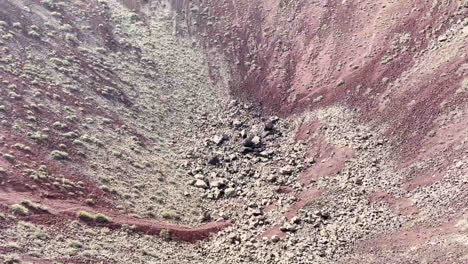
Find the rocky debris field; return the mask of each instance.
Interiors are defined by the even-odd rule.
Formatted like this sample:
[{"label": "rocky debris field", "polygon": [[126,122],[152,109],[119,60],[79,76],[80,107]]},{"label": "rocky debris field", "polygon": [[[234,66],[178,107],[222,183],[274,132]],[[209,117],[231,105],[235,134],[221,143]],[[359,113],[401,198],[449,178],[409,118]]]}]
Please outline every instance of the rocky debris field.
[{"label": "rocky debris field", "polygon": [[419,2],[357,1],[271,1],[99,0],[95,1],[25,0],[0,0],[0,261],[7,263],[423,263],[464,263],[468,261],[468,108],[466,47],[468,2],[437,0]]}]

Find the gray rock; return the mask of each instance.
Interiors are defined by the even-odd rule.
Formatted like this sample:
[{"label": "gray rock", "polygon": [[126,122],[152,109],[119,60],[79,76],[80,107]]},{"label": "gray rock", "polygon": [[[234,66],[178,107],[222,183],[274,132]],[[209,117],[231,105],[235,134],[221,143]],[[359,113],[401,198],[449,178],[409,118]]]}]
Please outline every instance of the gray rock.
[{"label": "gray rock", "polygon": [[294,232],[298,230],[298,227],[295,225],[290,223],[287,223],[283,224],[280,228],[281,231],[286,232]]},{"label": "gray rock", "polygon": [[274,235],[271,237],[271,241],[274,243],[275,243],[279,242],[280,238],[276,235]]},{"label": "gray rock", "polygon": [[211,140],[213,143],[219,146],[220,145],[225,141],[229,139],[228,138],[226,135],[220,135],[222,136],[216,135],[218,136],[214,136]]},{"label": "gray rock", "polygon": [[290,221],[291,223],[298,224],[302,221],[301,220],[298,216],[293,217]]},{"label": "gray rock", "polygon": [[218,180],[214,180],[210,182],[210,186],[213,188],[222,188],[226,186],[226,181],[223,179],[216,179]]},{"label": "gray rock", "polygon": [[438,40],[439,42],[443,42],[447,41],[447,36],[445,35],[441,35],[443,36],[439,36]]},{"label": "gray rock", "polygon": [[252,143],[256,146],[258,146],[261,142],[261,138],[258,136],[254,136],[251,141],[252,141]]},{"label": "gray rock", "polygon": [[274,123],[273,121],[269,121],[265,123],[264,128],[265,131],[272,131],[274,128]]},{"label": "gray rock", "polygon": [[201,180],[197,180],[194,185],[195,187],[199,188],[208,189],[209,187],[205,181]]},{"label": "gray rock", "polygon": [[243,143],[244,147],[253,148],[258,146],[261,142],[261,140],[259,136],[249,136],[249,137],[245,139]]},{"label": "gray rock", "polygon": [[289,165],[286,166],[280,169],[280,173],[283,175],[291,175],[294,170],[294,167],[293,167]]},{"label": "gray rock", "polygon": [[235,196],[236,194],[236,192],[234,188],[227,188],[224,192],[226,198],[230,198]]},{"label": "gray rock", "polygon": [[242,122],[238,120],[234,120],[232,124],[233,124],[234,127],[238,127],[242,126]]},{"label": "gray rock", "polygon": [[208,222],[212,220],[212,217],[210,212],[208,211],[204,211],[201,216],[200,218],[201,222]]},{"label": "gray rock", "polygon": [[193,177],[196,179],[199,180],[203,180],[206,178],[201,174],[197,174]]},{"label": "gray rock", "polygon": [[238,101],[236,100],[231,100],[229,103],[229,107],[233,107],[238,105]]}]

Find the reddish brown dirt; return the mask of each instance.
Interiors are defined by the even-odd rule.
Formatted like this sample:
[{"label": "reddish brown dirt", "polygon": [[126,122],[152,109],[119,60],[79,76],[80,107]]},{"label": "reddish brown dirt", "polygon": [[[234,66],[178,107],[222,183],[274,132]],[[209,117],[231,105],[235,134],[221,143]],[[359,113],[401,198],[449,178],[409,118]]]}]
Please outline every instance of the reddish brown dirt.
[{"label": "reddish brown dirt", "polygon": [[313,144],[310,150],[309,155],[315,158],[316,163],[309,168],[303,173],[301,175],[298,180],[301,184],[308,185],[312,181],[322,177],[335,175],[343,169],[345,165],[348,160],[352,159],[354,154],[352,149],[346,148],[339,148],[321,141]]},{"label": "reddish brown dirt", "polygon": [[308,185],[310,182],[322,177],[335,175],[343,169],[347,161],[348,161],[354,158],[354,152],[351,148],[338,147],[327,142],[327,140],[320,134],[320,130],[324,128],[317,119],[301,125],[297,132],[296,139],[299,141],[305,141],[309,147],[307,154],[307,156],[314,159],[315,163],[303,172],[298,179],[301,184]]},{"label": "reddish brown dirt", "polygon": [[[78,210],[107,214],[113,218],[113,223],[109,227],[118,228],[124,224],[135,225],[138,232],[154,235],[159,235],[162,229],[169,231],[175,240],[191,242],[206,239],[211,234],[229,225],[229,222],[216,222],[194,228],[129,217],[118,213],[112,200],[114,196],[103,191],[98,187],[99,183],[81,171],[80,165],[90,165],[85,153],[60,134],[73,130],[81,134],[85,129],[83,125],[85,117],[106,119],[106,129],[127,132],[141,141],[143,145],[152,143],[119,118],[118,113],[110,109],[104,109],[98,102],[103,99],[116,105],[131,107],[133,103],[128,95],[117,88],[130,85],[118,77],[109,66],[97,61],[91,61],[80,53],[77,46],[70,45],[58,36],[51,36],[49,42],[33,39],[24,30],[15,36],[20,47],[33,45],[46,53],[54,50],[54,56],[72,58],[79,64],[79,73],[66,75],[75,80],[77,75],[87,75],[95,77],[96,83],[86,88],[94,92],[93,96],[83,99],[82,94],[67,92],[60,86],[40,81],[33,83],[29,77],[0,69],[1,86],[0,93],[0,102],[7,107],[8,114],[1,117],[4,121],[0,127],[0,154],[13,154],[14,160],[8,161],[0,156],[0,166],[7,171],[0,174],[0,189],[1,211],[10,212],[6,206],[26,200],[31,200],[47,206],[50,213],[35,213],[30,216],[21,218],[35,223],[49,225],[59,225],[74,219]],[[106,47],[113,51],[136,52],[129,47],[119,44],[112,33],[113,27],[110,17],[104,12],[89,7],[89,1],[78,1],[73,5],[87,11],[87,15],[92,16],[92,37],[102,41]],[[43,18],[34,12],[26,14],[20,5],[16,5],[8,1],[0,1],[0,20],[5,21],[10,25],[21,17],[21,24],[25,29],[35,25],[42,27]],[[27,135],[20,133],[13,124],[18,120],[25,120],[32,114],[35,118],[34,125],[38,130],[48,129],[48,141],[36,142]],[[32,173],[36,173],[40,167],[44,165],[49,175],[58,175],[63,179],[76,183],[71,188],[53,185],[57,178],[50,178],[38,180],[30,177]],[[75,25],[80,20],[59,6],[55,11],[60,11],[62,21],[70,24],[80,40],[89,38]],[[50,158],[50,152],[59,148],[66,150],[70,157],[65,160],[59,161]],[[50,100],[60,107],[60,115],[46,107],[37,107],[33,105],[42,103],[45,99]],[[68,107],[80,109],[76,119],[72,121],[64,118]],[[25,53],[11,54],[21,59],[17,66],[18,72],[26,66],[21,61],[28,60]],[[116,88],[113,93],[103,94],[98,90],[104,85]],[[56,120],[66,124],[66,129],[52,129]],[[14,148],[14,144],[23,144],[31,148],[27,152]],[[27,5],[44,10],[40,1],[33,1]],[[10,99],[11,89],[6,85],[15,85],[14,92],[18,95],[17,99]],[[123,1],[130,7],[137,9],[141,5],[134,1]],[[9,49],[1,48],[0,53],[1,58],[11,53]],[[86,206],[85,199],[92,199],[96,202],[94,207]],[[32,96],[32,87],[46,92]]]},{"label": "reddish brown dirt", "polygon": [[[462,67],[467,61],[466,56],[447,57],[443,63],[434,57],[433,71],[420,68],[420,60],[425,60],[425,50],[468,12],[454,2],[438,4],[431,8],[431,3],[413,1],[401,3],[389,3],[385,1],[327,1],[320,4],[302,0],[287,3],[279,0],[267,1],[206,1],[201,7],[210,7],[210,14],[220,19],[213,25],[208,25],[206,20],[191,14],[189,1],[178,0],[175,6],[186,9],[188,26],[196,21],[198,25],[190,27],[193,34],[206,33],[205,42],[207,46],[221,47],[231,62],[239,62],[233,69],[234,75],[238,77],[238,82],[232,84],[232,91],[237,97],[252,98],[263,104],[265,111],[285,116],[306,110],[341,103],[357,110],[364,120],[383,123],[389,126],[388,135],[393,138],[398,138],[401,143],[400,148],[405,159],[416,153],[424,136],[433,126],[433,121],[448,108],[467,103],[467,94],[454,95],[467,73]],[[410,37],[398,44],[399,38],[405,34]],[[382,63],[388,56],[393,58],[389,63]],[[315,101],[320,95],[324,99]]]},{"label": "reddish brown dirt", "polygon": [[29,193],[0,192],[0,202],[4,205],[11,205],[27,199],[45,206],[48,208],[48,212],[34,212],[29,216],[23,216],[19,218],[35,223],[44,225],[53,225],[58,224],[64,221],[74,220],[78,220],[77,212],[84,211],[94,214],[99,213],[104,214],[112,218],[112,222],[107,224],[102,224],[83,222],[91,225],[106,226],[112,228],[120,228],[122,225],[135,226],[134,230],[146,234],[159,236],[162,230],[168,231],[173,239],[180,241],[191,242],[207,239],[213,233],[217,232],[230,225],[229,221],[221,222],[217,222],[209,223],[195,228],[179,225],[169,224],[132,217],[128,217],[106,207],[92,206],[94,207],[85,206],[77,200],[58,200],[42,199],[38,200],[32,199]]},{"label": "reddish brown dirt", "polygon": [[406,198],[397,198],[391,194],[384,192],[377,192],[370,195],[369,200],[372,203],[385,203],[393,209],[397,214],[410,215],[414,215],[418,214],[419,210],[414,206],[413,205],[410,199]]},{"label": "reddish brown dirt", "polygon": [[459,219],[443,220],[438,220],[439,224],[437,227],[422,227],[418,228],[404,229],[395,233],[378,235],[371,239],[359,243],[360,252],[367,252],[378,249],[383,250],[398,250],[398,248],[406,248],[418,246],[435,238],[446,235],[453,234],[463,234],[463,230],[456,226],[456,223],[460,220]]},{"label": "reddish brown dirt", "polygon": [[[451,1],[319,1],[244,0],[238,1],[204,1],[201,8],[208,7],[211,15],[218,19],[212,25],[200,16],[189,13],[190,1],[178,0],[176,6],[186,11],[186,20],[192,35],[201,37],[207,47],[219,47],[233,65],[232,72],[237,78],[232,85],[232,93],[236,96],[261,103],[265,112],[284,116],[333,105],[343,105],[355,111],[363,122],[386,127],[386,136],[394,143],[392,152],[398,168],[403,170],[418,162],[430,163],[427,169],[413,169],[403,187],[409,192],[443,180],[444,175],[457,159],[465,158],[467,153],[464,147],[468,125],[465,117],[458,121],[450,121],[448,126],[440,126],[441,117],[458,108],[466,109],[468,102],[468,93],[457,93],[467,75],[467,43],[466,39],[439,41],[441,36],[450,35],[452,30],[468,13],[461,2]],[[320,138],[320,125],[317,121],[302,125],[296,139],[309,143],[311,157],[316,157],[316,163],[300,176],[299,181],[305,184],[309,183],[315,178],[336,174],[353,155],[350,149],[339,149]],[[389,205],[395,211],[405,215],[417,215],[418,211],[407,198],[397,198],[385,192],[370,194],[370,201]],[[396,233],[391,243],[396,246],[431,231],[422,230],[415,233]],[[283,236],[276,225],[269,233]],[[385,234],[379,240],[386,241]]]},{"label": "reddish brown dirt", "polygon": [[468,124],[468,115],[465,115],[459,118],[456,122],[452,122],[436,128],[431,131],[421,142],[421,150],[411,158],[401,164],[401,168],[406,168],[417,162],[423,162],[429,160],[434,160],[433,165],[427,169],[412,172],[412,177],[405,185],[405,189],[411,191],[419,187],[428,186],[444,179],[444,174],[450,166],[457,162],[458,159],[467,155],[466,149],[462,148],[468,134],[467,130]]},{"label": "reddish brown dirt", "polygon": [[[363,122],[387,127],[386,136],[395,142],[394,153],[399,169],[405,169],[417,162],[438,159],[430,169],[414,171],[403,186],[408,192],[443,180],[445,171],[458,159],[466,156],[466,149],[458,148],[467,137],[467,115],[442,127],[439,119],[458,107],[465,108],[468,102],[468,93],[457,93],[468,73],[466,55],[468,43],[457,44],[451,39],[441,42],[437,40],[468,15],[461,1],[313,1],[253,0],[225,1],[212,0],[202,1],[200,10],[208,6],[210,19],[190,11],[192,0],[175,0],[171,2],[178,11],[183,10],[189,33],[199,38],[207,48],[216,47],[223,51],[230,65],[234,80],[231,84],[231,92],[236,97],[261,103],[265,112],[284,116],[338,104],[355,110]],[[45,110],[38,110],[21,101],[12,102],[4,88],[0,93],[0,99],[11,111],[7,119],[7,125],[0,128],[0,134],[4,142],[0,147],[0,152],[14,154],[15,160],[9,162],[0,157],[0,166],[7,169],[6,175],[0,175],[2,204],[8,205],[26,199],[38,201],[50,207],[51,214],[37,214],[24,219],[43,224],[55,224],[75,218],[76,210],[82,209],[109,214],[115,219],[111,227],[118,227],[124,224],[135,224],[140,232],[157,235],[163,229],[170,229],[177,240],[192,241],[202,239],[229,224],[224,222],[210,224],[194,229],[133,218],[116,213],[111,202],[112,196],[101,191],[92,180],[64,162],[49,160],[49,154],[58,144],[65,144],[75,164],[86,162],[77,148],[59,138],[59,132],[50,132],[50,143],[37,144],[17,133],[11,125],[13,120],[26,118],[31,110],[38,119],[38,127],[51,127],[52,123],[63,118]],[[317,161],[301,175],[299,181],[305,185],[318,178],[336,175],[355,154],[349,149],[336,147],[325,141],[320,135],[318,121],[303,125],[297,136],[298,140],[306,141],[311,147],[309,155]],[[82,114],[109,118],[111,129],[122,128],[125,124],[113,113],[102,110],[94,100],[84,102],[81,98],[52,85],[34,84],[20,76],[0,71],[0,78],[16,85],[18,94],[24,96],[32,86],[50,92],[48,96],[64,107],[70,105],[84,108]],[[59,38],[54,39],[53,44],[33,41],[27,34],[18,34],[18,43],[39,43],[44,51],[55,48],[60,56],[73,56],[81,65],[80,74],[96,76],[100,84],[126,84],[103,65],[91,65],[74,50],[62,44]],[[457,231],[449,224],[443,224],[438,228],[424,228],[383,235],[363,245],[381,244],[383,248],[395,249],[423,243],[434,237]],[[50,182],[37,182],[21,172],[28,169],[35,169],[43,164],[53,173],[83,184],[70,190],[53,187]],[[130,47],[118,44],[111,32],[113,27],[105,15],[94,13],[96,37],[103,39],[109,49],[139,53]],[[419,214],[408,199],[397,198],[384,191],[369,196],[371,202],[388,204],[395,210],[407,215]],[[34,24],[33,18],[25,17],[17,7],[3,0],[0,4],[0,18],[11,24],[13,17],[21,17],[21,23],[28,27]],[[290,218],[311,201],[319,197],[322,190],[306,189],[285,216]],[[101,95],[95,87],[90,87],[98,98],[129,107],[133,104],[128,96],[120,91],[115,94]],[[11,147],[15,142],[32,146],[29,154]],[[137,1],[121,1],[130,8],[140,10],[141,4]],[[94,198],[98,203],[92,208],[83,205],[86,198]],[[68,128],[79,131],[80,126],[68,121]],[[62,11],[65,20],[73,23],[74,17]],[[280,235],[277,226],[266,233]],[[7,56],[8,51],[1,49],[0,56]],[[455,208],[466,212],[466,207]]]}]

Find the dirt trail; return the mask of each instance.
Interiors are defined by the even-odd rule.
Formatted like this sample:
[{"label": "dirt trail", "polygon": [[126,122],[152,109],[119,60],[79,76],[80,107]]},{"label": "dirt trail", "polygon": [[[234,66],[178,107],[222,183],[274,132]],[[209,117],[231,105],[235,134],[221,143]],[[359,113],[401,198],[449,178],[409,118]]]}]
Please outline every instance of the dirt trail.
[{"label": "dirt trail", "polygon": [[36,224],[54,225],[71,220],[79,220],[78,215],[79,211],[84,211],[94,215],[97,214],[103,214],[113,220],[109,223],[83,222],[94,226],[107,227],[114,229],[120,228],[123,226],[131,226],[134,231],[145,234],[160,236],[162,231],[167,233],[168,238],[178,241],[189,242],[195,242],[206,239],[212,234],[222,230],[230,225],[229,221],[214,222],[196,227],[192,227],[142,219],[119,214],[118,212],[109,210],[109,208],[100,208],[96,206],[90,207],[81,205],[75,200],[49,200],[47,199],[35,200],[27,193],[0,192],[0,203],[5,206],[10,206],[14,204],[19,204],[23,201],[30,201],[46,207],[48,211],[33,211],[32,215],[21,217],[20,220],[29,221]]}]

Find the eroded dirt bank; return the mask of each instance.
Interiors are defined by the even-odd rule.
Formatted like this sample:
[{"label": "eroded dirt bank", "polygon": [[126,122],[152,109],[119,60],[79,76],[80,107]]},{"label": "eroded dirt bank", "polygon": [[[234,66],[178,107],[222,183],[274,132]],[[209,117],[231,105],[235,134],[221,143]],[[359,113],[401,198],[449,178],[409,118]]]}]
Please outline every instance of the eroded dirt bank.
[{"label": "eroded dirt bank", "polygon": [[97,1],[7,0],[0,2],[0,259],[9,263],[245,263],[462,263],[468,260],[467,238],[468,162],[467,1],[285,1],[281,0],[227,1],[174,1],[101,0]]}]

